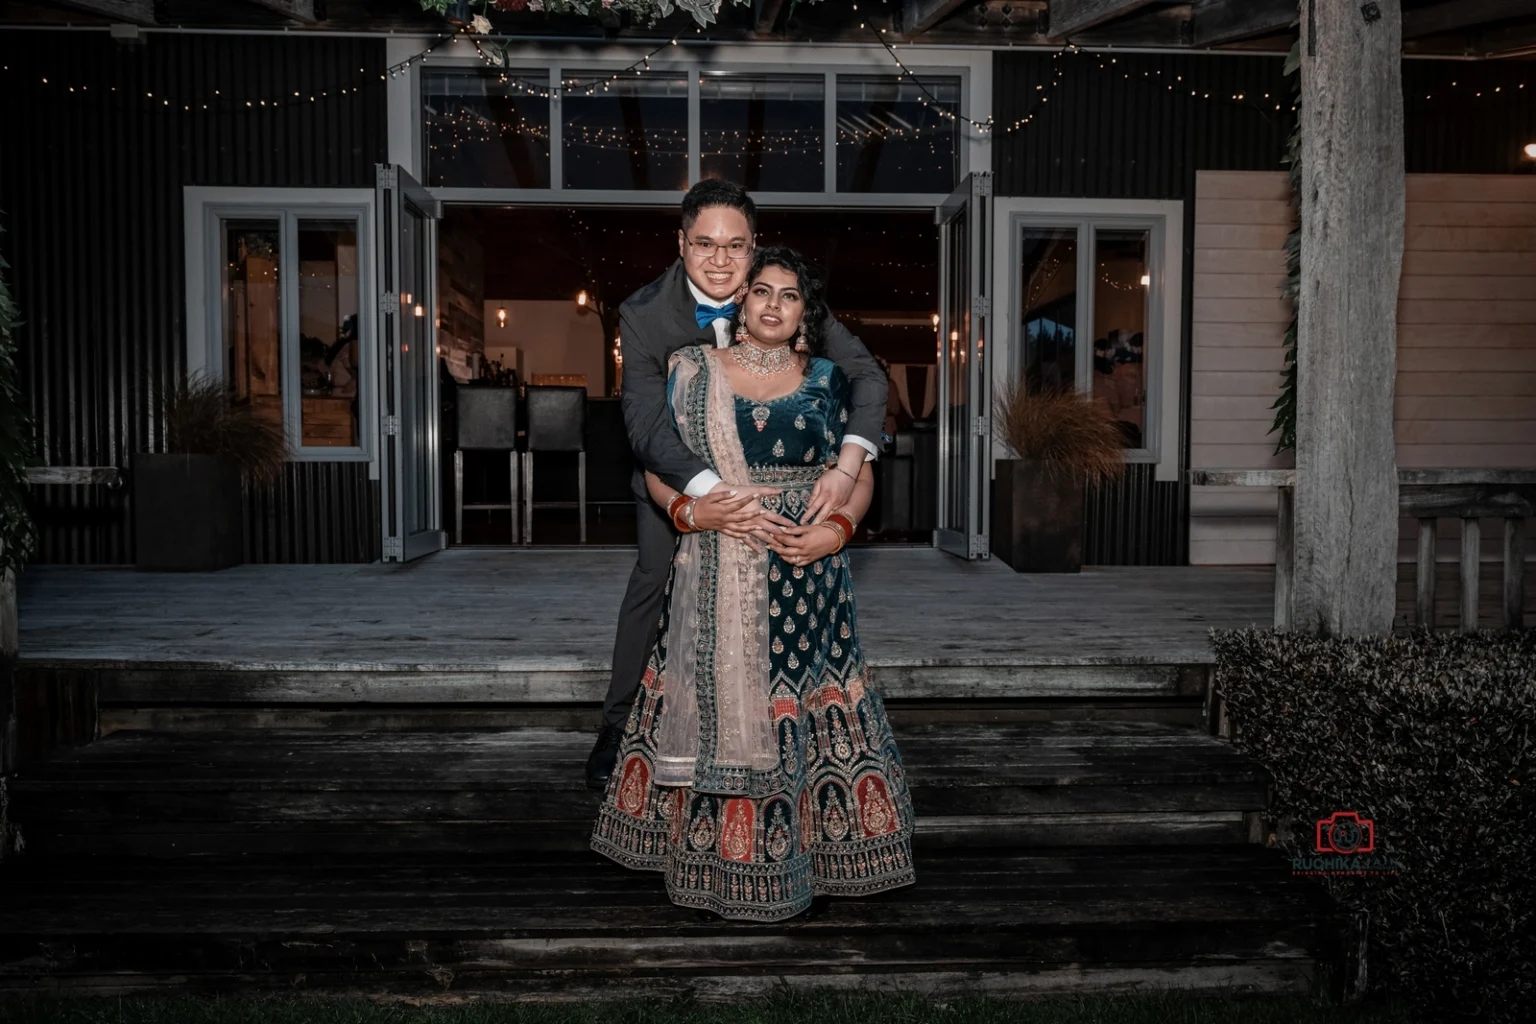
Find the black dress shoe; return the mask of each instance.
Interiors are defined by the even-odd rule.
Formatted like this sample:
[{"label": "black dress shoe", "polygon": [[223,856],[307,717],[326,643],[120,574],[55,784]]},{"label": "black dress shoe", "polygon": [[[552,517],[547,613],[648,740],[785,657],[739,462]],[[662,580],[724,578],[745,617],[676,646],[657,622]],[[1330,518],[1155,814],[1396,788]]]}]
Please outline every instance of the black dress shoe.
[{"label": "black dress shoe", "polygon": [[616,764],[624,731],[622,726],[604,725],[599,731],[595,745],[586,763],[586,782],[589,789],[599,791],[605,789]]}]

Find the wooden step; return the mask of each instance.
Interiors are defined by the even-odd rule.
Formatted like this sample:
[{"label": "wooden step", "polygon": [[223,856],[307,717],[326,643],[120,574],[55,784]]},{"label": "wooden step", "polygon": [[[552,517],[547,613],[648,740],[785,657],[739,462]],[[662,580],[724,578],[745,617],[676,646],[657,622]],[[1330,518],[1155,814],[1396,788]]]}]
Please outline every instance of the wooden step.
[{"label": "wooden step", "polygon": [[[40,856],[154,856],[441,851],[584,850],[599,798],[584,788],[583,765],[593,737],[586,731],[530,728],[492,732],[409,732],[329,735],[312,731],[245,730],[228,733],[118,732],[25,766],[10,783],[10,816],[30,854]],[[1264,806],[1266,779],[1262,769],[1224,742],[1194,730],[1159,723],[1113,721],[903,725],[898,731],[925,847],[1027,846],[1243,842],[1248,821]]]},{"label": "wooden step", "polygon": [[[17,668],[24,684],[86,688],[103,708],[167,707],[342,707],[478,706],[601,705],[608,687],[609,664],[585,659],[512,659],[503,664],[296,664],[241,662],[24,658]],[[1182,657],[1169,661],[1000,653],[899,660],[871,659],[871,675],[883,696],[895,701],[1050,700],[1058,701],[1202,699],[1210,665]]]},{"label": "wooden step", "polygon": [[632,996],[749,997],[785,987],[879,988],[958,996],[1124,991],[1153,986],[1245,992],[1307,992],[1336,943],[1334,911],[1320,886],[1290,877],[1287,863],[1273,852],[1249,845],[1017,852],[937,852],[918,857],[916,885],[867,899],[836,900],[823,918],[768,924],[708,921],[667,901],[659,876],[630,872],[589,853],[546,856],[260,859],[189,863],[170,873],[149,861],[25,860],[9,865],[0,896],[0,990],[87,993],[253,991],[580,998],[603,995],[620,982]]}]

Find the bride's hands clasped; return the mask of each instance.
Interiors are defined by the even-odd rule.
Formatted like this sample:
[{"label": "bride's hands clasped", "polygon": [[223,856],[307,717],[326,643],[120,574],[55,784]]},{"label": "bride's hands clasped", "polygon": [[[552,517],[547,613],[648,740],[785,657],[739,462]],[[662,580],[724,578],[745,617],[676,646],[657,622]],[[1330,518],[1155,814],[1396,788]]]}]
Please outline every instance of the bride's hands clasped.
[{"label": "bride's hands clasped", "polygon": [[701,530],[715,530],[742,541],[759,551],[764,550],[769,537],[783,528],[792,527],[794,523],[781,515],[767,511],[762,507],[760,499],[766,494],[780,493],[775,489],[755,486],[733,486],[722,484],[697,501],[694,511],[694,524]]},{"label": "bride's hands clasped", "polygon": [[843,545],[843,538],[833,527],[823,524],[792,525],[772,532],[769,539],[769,547],[783,559],[793,565],[803,566],[834,553]]}]

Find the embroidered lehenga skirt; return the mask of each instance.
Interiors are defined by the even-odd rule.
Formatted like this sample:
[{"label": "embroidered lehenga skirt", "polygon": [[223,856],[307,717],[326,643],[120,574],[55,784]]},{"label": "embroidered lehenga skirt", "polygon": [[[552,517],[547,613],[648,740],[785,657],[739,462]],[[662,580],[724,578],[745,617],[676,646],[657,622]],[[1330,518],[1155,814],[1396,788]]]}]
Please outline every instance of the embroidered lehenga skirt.
[{"label": "embroidered lehenga skirt", "polygon": [[[902,763],[879,695],[870,688],[858,638],[852,582],[846,552],[799,568],[715,532],[684,535],[673,564],[661,634],[628,719],[621,750],[594,828],[592,848],[630,868],[662,872],[672,901],[739,919],[779,921],[805,910],[814,895],[860,896],[912,883],[912,806]],[[686,442],[726,479],[780,488],[766,504],[798,522],[824,462],[840,451],[848,383],[833,363],[817,359],[799,390],[772,402],[757,403],[735,396],[703,350],[689,347],[674,356],[670,391],[674,416]]]}]

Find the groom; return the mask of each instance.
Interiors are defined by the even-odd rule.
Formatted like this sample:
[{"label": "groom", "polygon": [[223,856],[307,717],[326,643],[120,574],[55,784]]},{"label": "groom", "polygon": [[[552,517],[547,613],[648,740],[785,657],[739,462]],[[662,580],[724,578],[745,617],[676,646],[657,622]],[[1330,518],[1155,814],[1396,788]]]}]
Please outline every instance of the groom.
[{"label": "groom", "polygon": [[[683,198],[678,262],[624,302],[620,309],[624,370],[622,405],[628,436],[639,465],[632,482],[637,504],[638,556],[620,612],[613,654],[613,667],[599,734],[586,766],[588,788],[602,789],[613,771],[629,710],[657,637],[676,534],[665,513],[649,498],[642,471],[649,470],[674,489],[698,498],[693,519],[700,527],[748,540],[762,510],[755,499],[764,489],[728,486],[684,444],[673,423],[666,394],[667,364],[672,353],[691,344],[722,346],[730,344],[737,295],[744,289],[754,248],[756,206],[744,188],[722,179],[706,179],[694,185]],[[875,458],[889,390],[885,374],[868,350],[835,319],[825,326],[826,356],[840,365],[852,383],[852,405],[838,465],[843,472],[826,471],[815,486],[809,509],[819,519],[848,501],[863,461]]]}]

